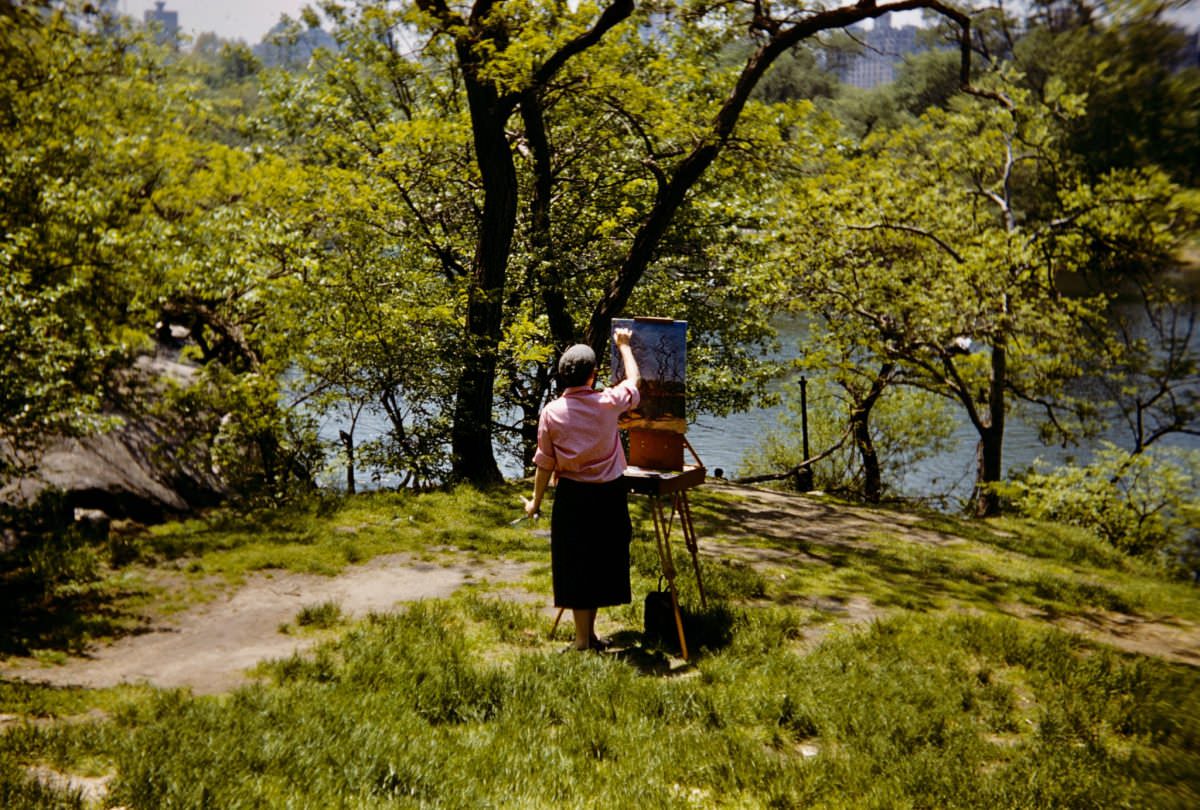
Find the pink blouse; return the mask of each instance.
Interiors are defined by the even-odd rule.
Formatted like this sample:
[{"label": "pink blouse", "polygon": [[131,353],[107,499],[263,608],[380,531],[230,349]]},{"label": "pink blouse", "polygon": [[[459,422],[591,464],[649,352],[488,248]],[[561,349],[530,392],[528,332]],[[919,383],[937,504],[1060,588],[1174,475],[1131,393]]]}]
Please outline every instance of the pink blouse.
[{"label": "pink blouse", "polygon": [[540,416],[534,464],[540,468],[558,472],[561,477],[583,482],[595,483],[608,482],[620,477],[626,468],[626,459],[618,436],[617,423],[619,415],[640,403],[640,395],[636,385],[627,380],[611,388],[595,391],[586,386],[571,387],[544,408]]}]

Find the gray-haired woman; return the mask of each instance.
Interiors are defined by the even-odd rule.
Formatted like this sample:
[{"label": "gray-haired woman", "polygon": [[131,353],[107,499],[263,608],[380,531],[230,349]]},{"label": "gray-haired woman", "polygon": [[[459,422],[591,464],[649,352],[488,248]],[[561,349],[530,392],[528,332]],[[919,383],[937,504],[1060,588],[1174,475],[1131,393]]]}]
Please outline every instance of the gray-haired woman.
[{"label": "gray-haired woman", "polygon": [[594,631],[597,609],[630,602],[629,547],[632,532],[623,473],[627,465],[617,426],[619,415],[639,404],[639,370],[631,348],[631,329],[617,329],[613,334],[627,378],[612,388],[595,390],[596,360],[593,350],[582,344],[569,347],[560,358],[558,368],[563,393],[543,409],[539,422],[533,497],[524,501],[527,515],[536,515],[552,477],[558,478],[551,520],[552,569],[555,606],[572,609],[575,627],[575,650],[595,649],[603,646]]}]

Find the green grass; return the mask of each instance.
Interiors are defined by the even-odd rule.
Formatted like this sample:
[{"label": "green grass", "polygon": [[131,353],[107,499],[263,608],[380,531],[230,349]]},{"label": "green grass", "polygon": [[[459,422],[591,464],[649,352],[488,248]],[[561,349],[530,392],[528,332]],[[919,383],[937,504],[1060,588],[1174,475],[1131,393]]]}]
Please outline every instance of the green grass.
[{"label": "green grass", "polygon": [[1191,806],[1198,797],[1193,780],[1200,764],[1200,679],[1195,671],[1082,643],[1067,634],[997,617],[911,615],[836,634],[806,655],[790,649],[791,628],[776,612],[738,611],[730,646],[705,656],[687,677],[666,677],[626,660],[548,653],[528,641],[542,620],[530,609],[456,600],[419,604],[400,614],[373,617],[311,654],[274,663],[269,684],[244,688],[225,698],[192,698],[177,692],[151,695],[132,709],[100,722],[11,731],[0,739],[0,761],[46,761],[65,765],[98,745],[116,772],[108,802],[133,807],[513,806],[518,807],[823,807],[906,806],[957,807]]},{"label": "green grass", "polygon": [[311,627],[325,629],[333,627],[342,622],[343,618],[340,606],[333,602],[324,602],[319,604],[304,606],[297,615],[296,622],[300,627]]},{"label": "green grass", "polygon": [[140,555],[157,561],[187,559],[187,571],[193,575],[216,574],[237,581],[252,571],[279,569],[330,575],[384,553],[408,552],[436,556],[441,548],[470,552],[504,553],[516,557],[543,549],[546,543],[533,541],[527,531],[507,525],[520,511],[519,490],[509,487],[488,495],[472,489],[416,495],[411,493],[370,493],[336,502],[322,501],[287,510],[249,514],[217,513],[210,517],[156,527],[141,541]]},{"label": "green grass", "polygon": [[[962,541],[940,545],[911,542],[900,532],[878,531],[864,543],[785,541],[774,538],[739,538],[738,543],[808,555],[813,564],[782,566],[769,578],[771,598],[784,599],[796,594],[827,596],[852,593],[867,597],[876,605],[923,611],[968,607],[990,611],[1017,604],[1054,616],[1082,616],[1101,610],[1152,618],[1166,615],[1200,622],[1200,600],[1194,586],[1166,579],[1157,567],[1124,555],[1086,532],[1072,527],[1010,519],[981,522],[931,514],[922,516],[913,528],[935,531]],[[728,535],[732,527],[722,511],[729,495],[706,493],[692,500],[699,535]],[[882,527],[892,521],[886,510],[876,510]]]},{"label": "green grass", "polygon": [[[658,564],[649,523],[639,517],[633,550],[634,604],[602,613],[627,651],[617,656],[561,655],[540,609],[476,589],[352,623],[335,603],[307,604],[293,623],[323,632],[313,651],[260,666],[261,682],[222,696],[197,697],[181,691],[61,689],[0,681],[0,714],[14,717],[0,728],[0,807],[85,807],[80,797],[30,782],[28,767],[112,777],[105,805],[135,808],[210,807],[850,808],[871,807],[1191,807],[1200,805],[1200,670],[1158,658],[1124,653],[1027,617],[1084,615],[1098,608],[1117,613],[1195,618],[1198,593],[1061,528],[1007,520],[981,525],[928,516],[922,526],[963,538],[947,545],[914,544],[884,529],[856,544],[810,544],[802,549],[771,538],[744,538],[751,547],[805,553],[754,566],[732,554],[703,563],[708,609],[700,610],[690,561],[677,543],[675,557],[694,657],[688,666],[640,640],[640,596],[658,584]],[[137,541],[138,565],[199,569],[192,582],[236,580],[270,557],[302,571],[336,571],[351,563],[345,545],[352,541],[360,558],[400,551],[436,560],[450,547],[480,558],[502,556],[539,563],[527,586],[548,595],[547,542],[524,525],[512,528],[519,489],[423,495],[370,495],[273,515],[226,516],[162,528]],[[845,625],[812,604],[811,598],[869,600],[878,617],[863,624]],[[692,501],[702,541],[721,518],[723,500],[700,490]]]}]

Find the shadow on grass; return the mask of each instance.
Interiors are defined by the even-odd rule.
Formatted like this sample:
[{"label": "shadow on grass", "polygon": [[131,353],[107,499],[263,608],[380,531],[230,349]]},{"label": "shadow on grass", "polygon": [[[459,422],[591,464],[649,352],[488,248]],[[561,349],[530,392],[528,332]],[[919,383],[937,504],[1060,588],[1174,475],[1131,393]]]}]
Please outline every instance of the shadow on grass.
[{"label": "shadow on grass", "polygon": [[[829,504],[804,501],[802,515],[774,508],[757,509],[716,496],[706,496],[692,509],[703,542],[704,533],[751,539],[750,557],[763,548],[760,562],[781,564],[793,569],[800,579],[791,583],[804,589],[806,578],[823,579],[823,572],[832,572],[830,579],[815,586],[823,591],[815,596],[830,596],[830,589],[860,592],[876,604],[925,612],[940,609],[949,601],[990,610],[1005,602],[1023,602],[1061,616],[1086,616],[1098,608],[1136,617],[1138,606],[1115,586],[1078,573],[1065,574],[1051,569],[1065,559],[1103,565],[1113,561],[1090,548],[1054,550],[1052,542],[1035,543],[1030,553],[1024,553],[1018,538],[998,543],[998,534],[982,526],[963,538],[1019,556],[1009,564],[960,544],[944,545],[916,540],[907,543],[901,532],[892,541],[885,513],[879,516],[878,526],[852,516],[848,520]],[[923,528],[948,532],[958,524],[947,521]],[[791,593],[775,596],[787,602]],[[1110,573],[1107,566],[1096,575]]]},{"label": "shadow on grass", "polygon": [[42,584],[12,572],[0,573],[0,589],[4,594],[4,610],[0,614],[0,656],[29,656],[40,650],[83,655],[90,643],[99,638],[117,638],[142,632],[146,629],[139,616],[117,606],[131,597],[143,596],[145,592],[117,589],[102,583],[80,584],[61,589],[59,593],[47,594]]},{"label": "shadow on grass", "polygon": [[719,605],[700,610],[692,610],[681,604],[680,612],[689,653],[688,666],[681,667],[674,663],[682,653],[676,632],[664,636],[633,630],[618,631],[610,637],[611,650],[604,653],[632,666],[646,676],[673,677],[691,671],[691,665],[706,654],[728,647],[733,639],[736,616],[727,606]]}]

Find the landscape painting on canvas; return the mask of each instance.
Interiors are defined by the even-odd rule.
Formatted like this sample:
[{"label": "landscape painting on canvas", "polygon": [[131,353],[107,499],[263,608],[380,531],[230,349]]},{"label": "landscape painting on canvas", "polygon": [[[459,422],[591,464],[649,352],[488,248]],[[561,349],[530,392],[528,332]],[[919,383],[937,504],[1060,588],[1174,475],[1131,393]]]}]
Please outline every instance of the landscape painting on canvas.
[{"label": "landscape painting on canvas", "polygon": [[[629,328],[632,332],[631,347],[638,364],[641,380],[639,387],[641,401],[638,407],[622,416],[621,427],[668,431],[681,434],[686,433],[686,321],[653,318],[613,319],[612,328]],[[614,342],[612,346],[612,365],[615,382],[624,379],[625,374],[623,364]]]}]

